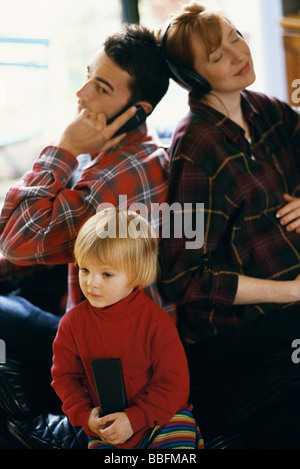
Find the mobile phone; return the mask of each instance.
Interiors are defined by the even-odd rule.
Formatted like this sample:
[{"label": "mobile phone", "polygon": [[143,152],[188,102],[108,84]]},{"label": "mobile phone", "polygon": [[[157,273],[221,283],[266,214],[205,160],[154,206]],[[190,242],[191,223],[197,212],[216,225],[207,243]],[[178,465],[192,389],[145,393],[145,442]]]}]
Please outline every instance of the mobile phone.
[{"label": "mobile phone", "polygon": [[98,396],[100,408],[101,408],[101,416],[107,415],[111,413],[122,412],[127,406],[127,401],[123,376],[121,359],[117,358],[107,358],[103,359],[95,359],[91,361],[93,374]]},{"label": "mobile phone", "polygon": [[[136,105],[137,110],[135,114],[114,134],[114,137],[127,132],[134,129],[146,121],[147,115],[142,106],[140,105]],[[122,114],[126,110],[122,110],[121,112],[117,114],[114,118],[108,120],[107,123],[108,124],[112,123],[118,116]]]}]

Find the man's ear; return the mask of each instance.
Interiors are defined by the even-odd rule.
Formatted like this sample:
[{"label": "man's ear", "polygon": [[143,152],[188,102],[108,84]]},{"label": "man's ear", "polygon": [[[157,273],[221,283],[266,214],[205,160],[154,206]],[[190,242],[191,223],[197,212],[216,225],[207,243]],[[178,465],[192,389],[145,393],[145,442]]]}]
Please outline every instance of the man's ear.
[{"label": "man's ear", "polygon": [[147,115],[148,115],[152,112],[153,108],[153,107],[149,102],[145,101],[143,101],[135,103],[136,106],[137,104],[143,107],[144,110]]}]

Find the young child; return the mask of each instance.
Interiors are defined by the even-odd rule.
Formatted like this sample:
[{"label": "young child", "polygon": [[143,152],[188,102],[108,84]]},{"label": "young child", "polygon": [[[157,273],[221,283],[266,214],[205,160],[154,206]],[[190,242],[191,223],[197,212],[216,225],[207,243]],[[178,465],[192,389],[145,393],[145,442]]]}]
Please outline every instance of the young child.
[{"label": "young child", "polygon": [[[146,295],[142,289],[155,281],[157,273],[157,240],[150,226],[143,217],[135,213],[113,209],[107,209],[91,217],[80,230],[74,247],[75,258],[79,268],[79,282],[86,299],[62,317],[53,346],[52,386],[62,401],[62,409],[74,426],[82,426],[89,437],[89,448],[157,448],[180,449],[203,448],[203,442],[201,434],[188,405],[189,389],[189,375],[186,357],[175,325],[166,312]],[[102,416],[92,371],[91,361],[98,358],[121,358],[128,407],[124,411]]]}]

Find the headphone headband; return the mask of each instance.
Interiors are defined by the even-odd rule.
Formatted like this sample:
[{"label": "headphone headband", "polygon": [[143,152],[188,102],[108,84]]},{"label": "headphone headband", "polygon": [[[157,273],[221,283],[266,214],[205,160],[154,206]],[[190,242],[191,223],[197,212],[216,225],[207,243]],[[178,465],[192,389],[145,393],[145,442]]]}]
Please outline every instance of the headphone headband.
[{"label": "headphone headband", "polygon": [[169,29],[173,22],[168,22],[162,29],[160,35],[160,40],[162,52],[169,70],[170,77],[180,85],[189,91],[190,91],[197,95],[203,95],[207,93],[212,89],[208,81],[195,72],[191,70],[186,67],[174,65],[166,56],[166,49],[165,51],[166,43],[167,33]]},{"label": "headphone headband", "polygon": [[[160,34],[160,39],[162,51],[167,65],[169,70],[170,76],[175,81],[189,91],[193,92],[196,96],[202,96],[208,93],[211,89],[209,82],[197,73],[191,70],[186,67],[181,66],[177,66],[170,61],[166,56],[165,48],[166,44],[167,33],[173,21],[166,23]],[[242,34],[237,30],[237,34],[242,38],[243,38]]]}]

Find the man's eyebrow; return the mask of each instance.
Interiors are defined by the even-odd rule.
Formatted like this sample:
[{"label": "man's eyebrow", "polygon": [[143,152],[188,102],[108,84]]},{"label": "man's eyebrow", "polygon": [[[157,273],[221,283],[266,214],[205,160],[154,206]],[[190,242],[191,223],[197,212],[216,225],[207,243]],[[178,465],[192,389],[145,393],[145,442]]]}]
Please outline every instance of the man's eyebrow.
[{"label": "man's eyebrow", "polygon": [[100,77],[95,77],[95,80],[106,85],[113,91],[114,91],[114,89],[112,85],[104,79]]},{"label": "man's eyebrow", "polygon": [[[100,77],[95,77],[94,79],[99,82],[104,84],[109,87],[113,92],[114,90],[114,89],[112,85],[106,80]],[[88,65],[87,70],[87,72],[90,73],[90,68]]]}]

